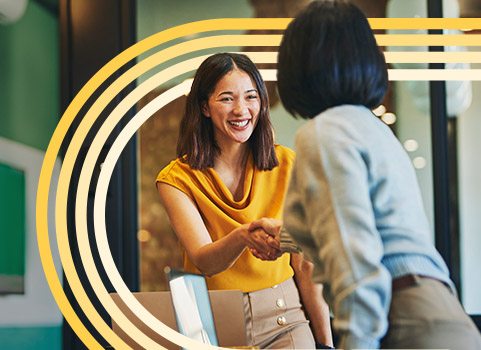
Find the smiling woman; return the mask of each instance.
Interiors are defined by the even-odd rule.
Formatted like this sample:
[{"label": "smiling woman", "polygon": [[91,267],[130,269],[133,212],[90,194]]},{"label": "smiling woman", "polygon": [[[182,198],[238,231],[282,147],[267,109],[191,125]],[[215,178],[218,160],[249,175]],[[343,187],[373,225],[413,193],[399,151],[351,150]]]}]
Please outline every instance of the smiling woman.
[{"label": "smiling woman", "polygon": [[[283,180],[287,180],[293,152],[278,146],[274,147],[273,132],[269,117],[268,100],[264,83],[254,63],[245,55],[224,53],[211,56],[202,63],[196,74],[186,104],[185,113],[181,122],[177,152],[178,158],[162,171],[157,178],[158,188],[174,228],[185,250],[184,267],[211,277],[207,282],[212,286],[224,286],[223,277],[213,276],[230,269],[236,262],[246,247],[277,257],[280,253],[266,244],[266,233],[260,230],[250,232],[247,228],[250,222],[243,218],[234,218],[239,224],[228,223],[224,228],[213,227],[210,217],[219,214],[211,214],[213,197],[209,184],[224,191],[217,201],[224,207],[236,204],[239,210],[244,205],[254,215],[253,220],[262,216],[276,217],[278,209],[282,206],[283,193],[276,199],[280,202],[274,209],[261,211],[250,209],[249,202],[242,204],[249,192],[249,182],[257,171],[271,170],[278,167],[274,174],[282,173]],[[277,263],[271,274],[277,280],[281,276],[288,278],[292,270],[283,268]],[[193,194],[198,190],[208,197],[206,206],[210,208],[204,212],[200,203],[206,201],[203,197],[199,199]],[[279,156],[285,161],[285,166],[279,169]],[[239,283],[238,289],[251,288]],[[189,220],[184,220],[185,213],[189,213]],[[219,259],[212,259],[211,253],[217,255]],[[186,178],[192,179],[193,189]]]},{"label": "smiling woman", "polygon": [[[161,171],[157,178],[157,187],[182,248],[185,271],[205,274],[208,289],[243,290],[248,344],[265,348],[315,348],[314,339],[300,302],[300,292],[317,288],[310,281],[310,274],[301,273],[302,258],[297,255],[281,254],[278,245],[263,228],[249,229],[252,222],[263,217],[270,218],[278,229],[294,156],[292,151],[274,143],[273,130],[270,120],[266,87],[254,63],[245,55],[223,53],[211,56],[202,63],[196,73],[181,122],[176,159]],[[308,315],[329,326],[328,309],[317,309]],[[320,342],[331,343],[330,334]],[[298,290],[296,284],[308,281]]]},{"label": "smiling woman", "polygon": [[[200,170],[214,166],[214,157],[227,153],[228,144],[223,145],[225,149],[221,152],[221,145],[217,144],[220,140],[216,139],[219,135],[219,126],[216,121],[221,113],[230,109],[231,114],[227,116],[228,120],[238,122],[246,118],[244,114],[256,114],[257,122],[252,123],[255,127],[250,128],[249,137],[238,145],[244,152],[248,148],[257,150],[253,154],[255,164],[262,170],[269,170],[279,165],[273,147],[274,138],[272,125],[269,116],[269,107],[267,91],[261,76],[256,67],[248,57],[244,55],[226,53],[210,56],[198,69],[189,95],[186,104],[185,114],[181,122],[179,139],[177,147],[177,154],[179,158],[187,154],[186,161],[191,168]],[[239,108],[244,109],[239,117]],[[226,129],[226,124],[221,129]]]},{"label": "smiling woman", "polygon": [[248,74],[243,71],[236,68],[227,74],[217,83],[216,88],[207,101],[202,104],[202,111],[205,116],[211,118],[214,126],[214,137],[217,144],[224,144],[224,149],[229,144],[242,143],[247,141],[250,137],[256,124],[260,109],[260,102],[255,84]]}]

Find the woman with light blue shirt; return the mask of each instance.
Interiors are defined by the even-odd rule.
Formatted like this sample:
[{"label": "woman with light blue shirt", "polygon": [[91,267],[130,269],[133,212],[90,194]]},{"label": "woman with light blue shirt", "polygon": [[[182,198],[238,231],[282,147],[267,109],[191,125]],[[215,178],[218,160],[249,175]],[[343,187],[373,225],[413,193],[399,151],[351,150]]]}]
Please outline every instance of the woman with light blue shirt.
[{"label": "woman with light blue shirt", "polygon": [[278,88],[283,105],[293,116],[310,120],[296,133],[296,159],[285,204],[284,225],[315,264],[313,280],[324,285],[324,295],[334,315],[333,327],[339,336],[338,348],[424,348],[481,349],[480,333],[460,305],[446,265],[434,247],[414,170],[409,158],[390,129],[370,111],[382,102],[388,85],[386,63],[366,18],[358,8],[346,1],[316,1],[299,14],[286,29],[279,51],[278,64]]}]

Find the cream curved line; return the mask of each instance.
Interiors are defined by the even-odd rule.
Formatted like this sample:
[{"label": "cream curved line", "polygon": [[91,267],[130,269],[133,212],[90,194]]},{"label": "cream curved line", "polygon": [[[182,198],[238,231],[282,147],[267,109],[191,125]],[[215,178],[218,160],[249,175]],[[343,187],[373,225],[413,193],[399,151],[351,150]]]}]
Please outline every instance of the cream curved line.
[{"label": "cream curved line", "polygon": [[481,69],[388,69],[388,77],[390,81],[477,81],[481,80]]},{"label": "cream curved line", "polygon": [[481,63],[481,52],[429,52],[426,51],[422,52],[384,52],[387,63]]},{"label": "cream curved line", "polygon": [[481,43],[481,35],[477,34],[471,34],[467,35],[463,34],[425,34],[427,35],[419,34],[379,34],[375,35],[376,41],[379,46],[479,46]]}]

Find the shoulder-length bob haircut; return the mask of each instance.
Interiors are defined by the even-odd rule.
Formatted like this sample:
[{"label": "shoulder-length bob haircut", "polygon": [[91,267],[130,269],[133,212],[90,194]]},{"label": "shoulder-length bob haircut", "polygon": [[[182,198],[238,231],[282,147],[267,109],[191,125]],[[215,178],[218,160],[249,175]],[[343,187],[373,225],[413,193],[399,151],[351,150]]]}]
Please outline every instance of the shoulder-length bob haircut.
[{"label": "shoulder-length bob haircut", "polygon": [[177,150],[177,156],[187,163],[193,169],[203,170],[208,167],[213,167],[215,157],[221,150],[215,142],[212,119],[205,117],[202,113],[202,104],[208,100],[220,79],[233,70],[238,69],[247,73],[255,83],[260,101],[260,110],[257,124],[248,142],[253,156],[254,164],[261,170],[270,170],[279,165],[274,148],[274,140],[273,129],[269,115],[269,101],[265,84],[256,66],[245,54],[219,53],[209,57],[201,64],[196,73],[186,103],[185,112],[181,121]]},{"label": "shoulder-length bob haircut", "polygon": [[299,116],[305,119],[311,119],[329,108],[344,104],[363,105],[370,109],[377,107],[382,101],[388,86],[387,69],[384,56],[377,44],[373,33],[366,18],[359,8],[346,1],[319,0],[309,4],[289,25],[285,31],[279,50],[278,59],[278,89],[281,100],[287,111],[295,117]]}]

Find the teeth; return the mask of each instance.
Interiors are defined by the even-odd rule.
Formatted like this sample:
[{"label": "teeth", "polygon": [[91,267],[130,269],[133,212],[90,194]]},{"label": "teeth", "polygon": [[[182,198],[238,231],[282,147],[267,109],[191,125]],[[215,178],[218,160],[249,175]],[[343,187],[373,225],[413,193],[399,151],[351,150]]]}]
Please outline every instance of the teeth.
[{"label": "teeth", "polygon": [[246,125],[247,125],[248,121],[249,120],[244,120],[246,121],[239,122],[229,121],[230,124],[240,127],[242,127]]}]

